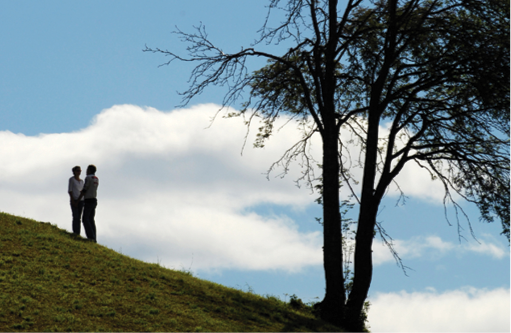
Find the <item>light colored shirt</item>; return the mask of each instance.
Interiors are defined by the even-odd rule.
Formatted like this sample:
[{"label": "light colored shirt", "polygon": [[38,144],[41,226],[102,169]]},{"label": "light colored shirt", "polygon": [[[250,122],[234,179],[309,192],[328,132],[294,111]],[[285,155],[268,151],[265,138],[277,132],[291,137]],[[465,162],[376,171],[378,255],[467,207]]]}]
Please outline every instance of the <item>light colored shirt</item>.
[{"label": "light colored shirt", "polygon": [[96,198],[97,196],[97,189],[99,185],[99,178],[94,175],[87,175],[83,188],[84,193],[84,197],[85,199],[89,199]]},{"label": "light colored shirt", "polygon": [[74,200],[78,199],[79,196],[81,191],[82,191],[84,185],[84,181],[80,179],[81,180],[77,180],[75,177],[71,177],[69,180],[68,191],[69,194],[70,192]]}]

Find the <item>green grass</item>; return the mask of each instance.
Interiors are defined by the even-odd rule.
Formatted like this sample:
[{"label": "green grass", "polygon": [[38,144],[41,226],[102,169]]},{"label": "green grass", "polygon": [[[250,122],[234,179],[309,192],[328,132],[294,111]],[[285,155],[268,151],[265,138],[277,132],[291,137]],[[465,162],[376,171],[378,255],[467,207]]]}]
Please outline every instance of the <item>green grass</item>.
[{"label": "green grass", "polygon": [[89,242],[53,225],[11,215],[0,212],[0,331],[340,331],[340,329],[316,318],[309,306],[293,306],[274,297],[264,297],[223,286],[193,277],[190,273],[163,268],[159,265],[146,263],[123,255],[101,245]]}]

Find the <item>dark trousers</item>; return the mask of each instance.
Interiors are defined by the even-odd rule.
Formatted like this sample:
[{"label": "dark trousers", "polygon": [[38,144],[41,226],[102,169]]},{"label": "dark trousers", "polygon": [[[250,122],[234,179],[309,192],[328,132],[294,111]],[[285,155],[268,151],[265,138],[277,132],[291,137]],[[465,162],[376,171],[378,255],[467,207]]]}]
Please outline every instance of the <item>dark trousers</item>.
[{"label": "dark trousers", "polygon": [[96,241],[96,233],[95,216],[95,212],[97,205],[97,199],[84,199],[83,222],[87,238]]},{"label": "dark trousers", "polygon": [[75,207],[72,203],[71,206],[72,214],[73,218],[72,223],[72,227],[73,233],[79,235],[81,230],[81,221],[82,213],[84,205],[84,201],[79,201]]}]

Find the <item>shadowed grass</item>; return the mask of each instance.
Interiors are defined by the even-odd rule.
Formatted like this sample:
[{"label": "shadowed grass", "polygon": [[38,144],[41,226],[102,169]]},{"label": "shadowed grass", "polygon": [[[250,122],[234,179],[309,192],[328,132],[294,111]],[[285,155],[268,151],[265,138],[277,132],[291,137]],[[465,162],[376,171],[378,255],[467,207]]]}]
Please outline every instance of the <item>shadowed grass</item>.
[{"label": "shadowed grass", "polygon": [[53,225],[11,215],[0,212],[0,331],[339,331],[338,327],[333,326],[315,318],[310,307],[293,307],[273,297],[263,297],[196,278],[189,273],[167,269],[155,264],[150,264],[125,256],[105,247],[73,235]]}]

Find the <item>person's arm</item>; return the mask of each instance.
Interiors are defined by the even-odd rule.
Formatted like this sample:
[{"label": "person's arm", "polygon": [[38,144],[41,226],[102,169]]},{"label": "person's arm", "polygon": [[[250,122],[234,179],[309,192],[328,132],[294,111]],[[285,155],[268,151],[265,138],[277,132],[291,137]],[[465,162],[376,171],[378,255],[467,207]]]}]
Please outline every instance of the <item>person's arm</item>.
[{"label": "person's arm", "polygon": [[75,200],[73,197],[72,192],[69,192],[70,196],[70,201],[73,206],[77,206],[77,204],[78,200]]},{"label": "person's arm", "polygon": [[79,202],[83,196],[84,196],[87,189],[88,189],[89,183],[88,178],[85,178],[84,185],[82,191],[81,191],[79,196],[77,200]]},{"label": "person's arm", "polygon": [[73,206],[76,206],[77,204],[73,197],[73,186],[71,178],[69,181],[68,192],[70,197],[70,201]]}]

